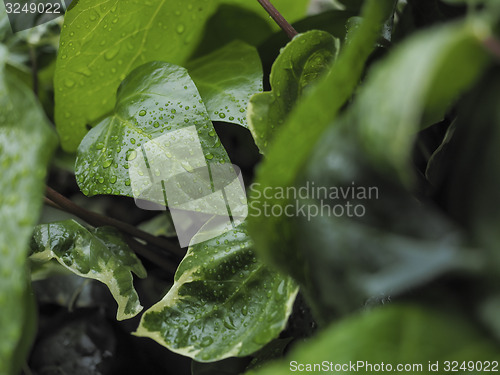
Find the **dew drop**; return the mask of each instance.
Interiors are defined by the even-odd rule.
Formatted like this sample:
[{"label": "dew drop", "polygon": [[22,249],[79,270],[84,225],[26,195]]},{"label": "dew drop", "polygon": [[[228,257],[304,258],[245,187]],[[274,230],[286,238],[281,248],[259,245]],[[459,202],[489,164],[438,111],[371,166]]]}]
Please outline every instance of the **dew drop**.
[{"label": "dew drop", "polygon": [[183,24],[179,24],[176,29],[177,33],[180,34],[184,33],[185,29],[185,26]]},{"label": "dew drop", "polygon": [[108,61],[113,59],[118,55],[119,51],[119,47],[115,46],[115,47],[105,52],[104,57]]},{"label": "dew drop", "polygon": [[70,79],[66,79],[64,83],[66,84],[64,85],[68,88],[70,88],[74,87],[75,83],[74,81]]},{"label": "dew drop", "polygon": [[131,151],[127,158],[128,161],[130,161],[134,160],[137,156],[137,152],[134,150],[132,151]]},{"label": "dew drop", "polygon": [[143,116],[142,117],[146,115],[148,113],[144,110],[142,110],[139,112],[139,116]]},{"label": "dew drop", "polygon": [[205,336],[200,343],[200,346],[205,347],[206,347],[210,346],[213,342],[213,338],[209,336]]}]

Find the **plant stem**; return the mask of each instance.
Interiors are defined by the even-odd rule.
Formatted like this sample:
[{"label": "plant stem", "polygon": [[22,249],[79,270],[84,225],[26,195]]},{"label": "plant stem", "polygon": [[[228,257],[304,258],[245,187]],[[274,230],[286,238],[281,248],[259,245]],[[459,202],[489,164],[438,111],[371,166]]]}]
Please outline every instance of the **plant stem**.
[{"label": "plant stem", "polygon": [[32,46],[30,46],[29,49],[31,63],[32,77],[33,93],[34,91],[35,96],[38,96],[38,85],[39,87],[38,80],[38,67],[35,48]]},{"label": "plant stem", "polygon": [[272,4],[269,0],[257,0],[273,19],[283,30],[288,35],[290,39],[293,39],[298,33],[287,21],[281,14]]},{"label": "plant stem", "polygon": [[179,257],[183,257],[185,255],[184,251],[170,242],[158,237],[152,235],[139,229],[132,225],[123,222],[113,218],[107,217],[85,209],[77,205],[70,200],[51,188],[47,186],[46,195],[51,202],[63,210],[73,214],[95,227],[104,226],[112,226],[128,236],[134,237],[145,241],[160,248],[168,250],[171,253]]},{"label": "plant stem", "polygon": [[494,37],[490,36],[482,41],[483,46],[495,57],[497,61],[500,61],[500,41],[498,40]]}]

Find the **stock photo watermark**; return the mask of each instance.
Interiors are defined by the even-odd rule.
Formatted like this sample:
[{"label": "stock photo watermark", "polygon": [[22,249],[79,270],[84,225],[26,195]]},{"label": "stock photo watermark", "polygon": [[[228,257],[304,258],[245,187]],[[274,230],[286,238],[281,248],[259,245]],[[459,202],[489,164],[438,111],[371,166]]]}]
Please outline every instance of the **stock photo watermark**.
[{"label": "stock photo watermark", "polygon": [[[319,216],[356,218],[363,217],[366,213],[366,202],[379,199],[379,187],[357,185],[354,181],[345,186],[319,186],[312,182],[307,182],[301,187],[263,187],[257,183],[250,185],[247,193],[240,169],[234,165],[207,161],[196,127],[192,126],[178,130],[169,132],[138,147],[130,152],[128,158],[128,167],[132,191],[137,207],[147,210],[170,210],[181,248],[217,237],[242,223],[248,216],[255,217],[302,217],[310,220]],[[247,201],[247,194],[253,198],[249,205]]]},{"label": "stock photo watermark", "polygon": [[7,0],[3,0],[5,11],[7,14],[12,31],[17,32],[30,29],[51,21],[63,15],[73,0],[21,0],[15,1]]},{"label": "stock photo watermark", "polygon": [[354,181],[348,186],[318,186],[313,182],[308,182],[298,187],[269,187],[261,188],[259,183],[250,184],[249,193],[253,198],[249,206],[249,216],[256,217],[260,216],[269,217],[277,217],[281,216],[292,217],[303,217],[309,220],[317,216],[336,217],[363,217],[366,213],[366,201],[379,199],[379,188],[374,186],[359,186]]},{"label": "stock photo watermark", "polygon": [[[205,241],[220,235],[241,224],[248,216],[303,217],[309,220],[317,216],[338,217],[363,217],[366,213],[366,201],[379,199],[379,188],[372,186],[359,186],[353,181],[350,185],[334,187],[317,186],[314,182],[309,182],[299,187],[273,188],[263,188],[257,183],[250,185],[247,193],[240,169],[232,164],[211,163],[207,160],[195,125],[178,130],[169,132],[138,147],[129,153],[128,166],[132,192],[138,207],[147,210],[170,210],[181,248]],[[247,203],[247,194],[252,197],[251,204]]]}]

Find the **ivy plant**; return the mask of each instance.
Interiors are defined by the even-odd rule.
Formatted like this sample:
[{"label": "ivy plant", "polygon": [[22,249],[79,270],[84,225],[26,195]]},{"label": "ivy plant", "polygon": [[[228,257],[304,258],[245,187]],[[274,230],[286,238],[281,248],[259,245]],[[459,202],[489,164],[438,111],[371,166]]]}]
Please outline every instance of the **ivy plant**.
[{"label": "ivy plant", "polygon": [[499,371],[500,335],[499,171],[500,10],[496,1],[484,0],[222,0],[122,1],[72,0],[64,16],[48,22],[39,14],[41,26],[13,34],[4,4],[0,3],[0,184],[0,375],[66,372],[77,374],[174,373],[181,375],[258,375],[315,372],[351,373],[355,362],[357,372],[374,373],[367,365],[406,366],[405,373],[479,373],[486,367]]}]

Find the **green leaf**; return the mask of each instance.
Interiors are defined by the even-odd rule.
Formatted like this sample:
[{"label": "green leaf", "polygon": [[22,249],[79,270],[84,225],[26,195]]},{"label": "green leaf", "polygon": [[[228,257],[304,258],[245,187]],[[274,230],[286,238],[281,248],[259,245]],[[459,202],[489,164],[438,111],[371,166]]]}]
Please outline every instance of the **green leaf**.
[{"label": "green leaf", "polygon": [[[436,210],[419,202],[398,182],[392,181],[376,170],[371,161],[365,157],[357,142],[352,119],[343,115],[325,132],[293,187],[270,189],[265,190],[266,196],[254,197],[254,203],[266,202],[266,197],[281,197],[287,219],[275,227],[274,237],[269,241],[276,241],[276,245],[264,255],[283,271],[298,281],[319,323],[328,322],[357,310],[363,305],[403,294],[454,270],[475,271],[480,267],[480,259],[472,252],[461,248],[464,241],[455,227]],[[275,208],[264,205],[261,211],[250,211],[248,216],[266,218],[272,213],[281,212]]]},{"label": "green leaf", "polygon": [[254,357],[248,365],[247,370],[251,369],[256,370],[261,368],[271,361],[283,357],[286,349],[294,339],[291,337],[281,339],[276,339],[272,341],[252,356]]},{"label": "green leaf", "polygon": [[247,234],[244,224],[217,237],[191,247],[177,270],[173,287],[163,299],[144,313],[136,335],[151,338],[175,352],[192,358],[200,362],[207,362],[220,360],[233,356],[245,356],[255,352],[277,336],[285,326],[298,290],[294,282],[289,278],[284,278],[258,261],[252,249],[252,244]]},{"label": "green leaf", "polygon": [[[342,41],[345,39],[346,33],[346,24],[348,19],[359,14],[357,12],[332,10],[308,17],[294,23],[293,26],[299,33],[304,33],[313,30],[321,30],[327,32]],[[259,51],[265,70],[269,69],[270,71],[272,65],[279,55],[281,48],[289,42],[289,37],[283,32],[277,32],[259,46]]]},{"label": "green leaf", "polygon": [[[372,374],[376,371],[366,367],[354,367],[356,371],[349,367],[350,364],[354,365],[367,363],[375,366],[383,363],[395,372],[398,364],[423,366],[406,369],[403,373],[410,374],[432,373],[428,366],[439,361],[438,373],[453,373],[445,370],[445,361],[458,361],[459,364],[470,361],[499,361],[499,347],[468,320],[452,311],[445,312],[427,308],[401,305],[391,305],[357,315],[332,325],[310,341],[296,347],[284,361],[277,362],[260,371],[246,373],[250,375],[287,375],[298,370],[299,364],[321,364],[326,360],[328,368],[316,368],[315,373],[353,374],[352,373]],[[343,369],[331,370],[330,365],[348,365]],[[456,374],[469,374],[470,372],[458,370]]]},{"label": "green leaf", "polygon": [[[136,67],[145,63],[158,60],[181,65],[185,64],[194,51],[202,37],[205,23],[223,3],[239,5],[267,16],[257,1],[239,0],[192,0],[188,2],[181,0],[153,0],[146,3],[141,2],[80,0],[66,12],[64,26],[62,31],[55,78],[56,123],[58,131],[61,136],[63,148],[67,151],[75,151],[78,145],[87,132],[87,125],[94,124],[113,109],[114,103],[113,96],[122,80]],[[308,0],[278,0],[273,3],[278,9],[283,10],[284,16],[292,22],[306,14]]]},{"label": "green leaf", "polygon": [[[380,36],[384,22],[392,13],[394,0],[372,0],[367,2],[362,15],[364,20],[359,27],[353,32],[351,41],[341,52],[336,62],[330,71],[299,104],[292,113],[288,120],[276,135],[276,141],[267,156],[267,160],[261,167],[258,174],[258,179],[267,186],[285,186],[292,182],[296,176],[301,166],[306,160],[316,141],[324,130],[336,116],[339,110],[351,96],[361,77],[366,61],[374,49],[376,42]],[[307,132],[304,131],[304,124],[312,124],[307,127]]]},{"label": "green leaf", "polygon": [[245,9],[235,5],[222,4],[217,11],[206,23],[202,38],[196,50],[191,58],[197,58],[210,53],[230,43],[230,42],[239,40],[253,46],[257,47],[269,37],[274,31],[266,18],[263,14],[257,14],[249,9]]},{"label": "green leaf", "polygon": [[498,272],[500,268],[499,234],[500,216],[496,208],[500,203],[499,191],[500,187],[500,160],[497,155],[500,145],[500,110],[496,104],[500,98],[499,92],[500,86],[500,72],[495,66],[460,103],[455,131],[446,149],[441,157],[446,168],[442,177],[443,183],[441,187],[446,197],[445,204],[452,216],[466,228],[469,233],[474,244],[484,249],[488,255],[488,264],[492,276],[498,279]]},{"label": "green leaf", "polygon": [[250,129],[257,145],[263,154],[272,140],[278,127],[282,125],[297,102],[310,84],[318,80],[321,75],[329,68],[335,57],[337,51],[336,40],[332,35],[326,32],[314,30],[297,36],[284,48],[273,65],[270,77],[271,91],[254,95],[250,101],[247,114]]},{"label": "green leaf", "polygon": [[[394,0],[372,0],[367,2],[363,10],[363,21],[358,29],[353,32],[351,41],[343,48],[336,62],[326,77],[312,87],[309,93],[305,95],[292,112],[287,121],[277,132],[275,139],[268,151],[267,158],[257,171],[257,181],[253,194],[261,196],[265,188],[292,186],[302,167],[306,162],[317,141],[327,127],[335,118],[341,108],[351,96],[360,79],[364,69],[365,62],[374,50],[376,42],[381,34],[382,28],[385,21],[392,13]],[[269,256],[279,245],[281,241],[277,227],[284,218],[270,217],[249,218],[249,230],[258,251]],[[287,202],[272,199],[250,204],[261,209],[264,204],[275,205],[285,205]]]},{"label": "green leaf", "polygon": [[[0,192],[0,205],[1,209],[0,222],[0,253],[2,257],[0,264],[0,333],[2,337],[0,344],[0,374],[8,374],[16,372],[15,365],[11,363],[17,345],[23,334],[23,325],[30,313],[26,304],[26,259],[30,236],[41,209],[46,170],[56,143],[55,135],[52,131],[40,105],[29,88],[12,75],[5,73],[3,61],[0,62]],[[2,46],[0,44],[0,60],[2,59]]]},{"label": "green leaf", "polygon": [[222,121],[234,123],[247,127],[247,123],[245,113],[251,96],[263,90],[262,83],[263,71],[258,53],[255,48],[239,41],[235,41],[216,51],[189,63],[187,68],[199,91],[212,121]]},{"label": "green leaf", "polygon": [[22,335],[20,340],[19,340],[13,356],[11,360],[11,374],[18,374],[26,363],[36,337],[38,329],[38,306],[30,284],[28,278],[26,281],[27,286],[24,295],[24,301],[22,305],[24,311],[23,312],[24,320],[22,324]]},{"label": "green leaf", "polygon": [[89,230],[73,220],[40,225],[36,227],[31,244],[32,253],[30,257],[33,261],[44,262],[55,259],[62,265],[77,275],[87,278],[94,279],[106,284],[118,304],[117,319],[122,320],[131,318],[138,314],[143,308],[140,304],[138,296],[133,286],[132,272],[141,278],[146,278],[146,271],[140,261],[115,229],[105,227]]},{"label": "green leaf", "polygon": [[357,10],[361,8],[365,0],[337,0],[339,3],[343,5],[346,9],[351,10]]},{"label": "green leaf", "polygon": [[417,132],[423,127],[441,120],[452,103],[469,87],[475,82],[491,60],[480,41],[489,35],[489,25],[482,19],[475,19],[468,22],[453,23],[421,32],[405,42],[386,59],[378,64],[370,74],[364,89],[360,94],[353,112],[357,113],[359,133],[366,151],[377,167],[395,175],[407,182],[411,177],[408,166],[413,142]]},{"label": "green leaf", "polygon": [[[124,81],[118,90],[116,105],[113,113],[90,131],[79,146],[76,164],[76,176],[80,188],[85,195],[108,194],[134,196],[129,169],[129,162],[139,163],[144,160],[144,153],[150,167],[167,179],[177,173],[189,171],[206,164],[214,165],[229,164],[229,159],[216,134],[196,87],[185,69],[175,65],[161,62],[151,62],[143,65],[132,72]],[[189,150],[196,153],[189,157]]]}]

